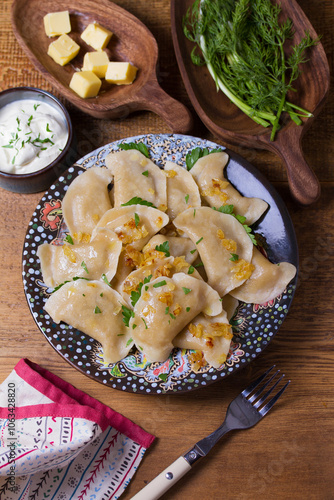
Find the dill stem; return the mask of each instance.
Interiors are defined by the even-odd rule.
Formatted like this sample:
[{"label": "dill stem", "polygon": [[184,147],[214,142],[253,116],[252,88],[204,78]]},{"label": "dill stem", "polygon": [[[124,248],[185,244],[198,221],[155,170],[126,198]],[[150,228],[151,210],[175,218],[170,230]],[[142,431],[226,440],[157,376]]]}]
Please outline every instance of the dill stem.
[{"label": "dill stem", "polygon": [[[279,122],[284,106],[286,99],[286,92],[283,92],[279,106],[277,112],[276,118],[273,124],[273,125],[270,137],[270,141],[274,141],[275,136],[277,131],[279,127]],[[283,48],[283,44],[280,40],[279,44],[281,55],[281,62],[283,69],[285,66],[285,56]],[[283,70],[282,75],[282,80],[283,86],[285,83],[285,73]]]},{"label": "dill stem", "polygon": [[210,73],[216,84],[229,99],[254,121],[259,124],[265,127],[270,126],[270,123],[265,119],[270,120],[271,124],[274,117],[274,115],[267,113],[260,112],[263,118],[259,116],[254,114],[255,112],[251,107],[245,104],[242,100],[232,93],[222,78],[218,76],[213,67],[207,56],[205,39],[202,34],[200,37],[200,46],[208,69]]}]

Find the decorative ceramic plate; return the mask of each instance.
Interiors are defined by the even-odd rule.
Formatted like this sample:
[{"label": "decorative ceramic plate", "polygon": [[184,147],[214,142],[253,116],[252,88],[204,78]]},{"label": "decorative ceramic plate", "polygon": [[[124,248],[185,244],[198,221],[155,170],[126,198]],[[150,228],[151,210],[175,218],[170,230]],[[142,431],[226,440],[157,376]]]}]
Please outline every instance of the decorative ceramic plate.
[{"label": "decorative ceramic plate", "polygon": [[[26,234],[23,253],[23,280],[26,297],[32,314],[37,325],[50,344],[73,366],[86,375],[113,388],[136,393],[163,393],[184,392],[208,385],[231,374],[258,356],[270,342],[282,324],[291,304],[297,279],[297,275],[280,296],[265,304],[239,304],[232,321],[234,335],[227,361],[217,370],[208,365],[195,372],[190,357],[191,351],[175,348],[165,362],[148,363],[140,351],[132,351],[122,360],[109,366],[104,363],[101,345],[89,336],[65,323],[55,324],[42,308],[51,291],[43,283],[37,251],[38,246],[44,242],[61,244],[67,229],[61,214],[61,203],[69,184],[83,171],[93,166],[103,166],[107,155],[112,151],[118,150],[119,142],[144,142],[149,149],[152,160],[162,167],[167,159],[184,166],[187,152],[196,147],[214,149],[221,146],[209,141],[189,136],[163,134],[165,135],[145,135],[133,137],[112,143],[100,148],[85,156],[65,172],[50,188],[44,195],[33,214]],[[289,215],[283,202],[272,186],[254,167],[231,151],[227,151],[231,157],[226,171],[228,179],[244,196],[259,197],[268,203],[269,209],[265,214],[252,228],[255,232],[265,237],[268,246],[267,253],[270,260],[274,263],[288,261],[298,267],[298,251],[294,229]]]}]

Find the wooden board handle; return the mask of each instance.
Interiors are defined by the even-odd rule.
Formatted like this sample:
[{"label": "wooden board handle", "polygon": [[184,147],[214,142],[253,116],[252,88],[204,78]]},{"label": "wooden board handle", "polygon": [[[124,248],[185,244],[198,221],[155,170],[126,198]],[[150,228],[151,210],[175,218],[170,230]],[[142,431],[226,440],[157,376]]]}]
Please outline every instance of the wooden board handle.
[{"label": "wooden board handle", "polygon": [[191,114],[187,107],[175,99],[170,96],[163,90],[155,79],[152,79],[141,88],[137,94],[137,98],[141,105],[142,109],[146,109],[154,112],[163,118],[171,129],[173,133],[187,134],[192,130],[193,124],[193,119]]},{"label": "wooden board handle", "polygon": [[314,173],[306,161],[303,154],[301,145],[302,131],[302,126],[292,126],[284,135],[284,139],[280,139],[280,134],[278,132],[276,141],[270,144],[270,149],[278,154],[285,163],[287,171],[290,190],[292,195],[296,201],[305,206],[314,203],[319,198],[321,190],[319,181]]},{"label": "wooden board handle", "polygon": [[164,493],[180,479],[192,468],[187,461],[181,456],[176,460],[167,468],[162,472],[146,486],[135,495],[131,500],[156,500],[161,497]]}]

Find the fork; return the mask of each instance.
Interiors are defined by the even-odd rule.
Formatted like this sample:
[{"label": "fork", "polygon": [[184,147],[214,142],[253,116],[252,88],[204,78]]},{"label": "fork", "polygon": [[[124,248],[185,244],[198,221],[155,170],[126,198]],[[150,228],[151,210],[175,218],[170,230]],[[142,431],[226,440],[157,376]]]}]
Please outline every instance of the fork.
[{"label": "fork", "polygon": [[290,379],[270,400],[266,400],[278,385],[285,375],[279,376],[280,370],[269,376],[270,372],[275,368],[275,364],[263,374],[248,387],[239,394],[230,404],[227,410],[225,419],[221,426],[217,428],[214,432],[196,443],[185,455],[181,456],[134,496],[131,500],[155,500],[159,498],[172,486],[187,473],[198,460],[207,455],[212,448],[220,439],[223,435],[232,430],[247,429],[252,427],[260,421],[275,404],[290,383]]}]

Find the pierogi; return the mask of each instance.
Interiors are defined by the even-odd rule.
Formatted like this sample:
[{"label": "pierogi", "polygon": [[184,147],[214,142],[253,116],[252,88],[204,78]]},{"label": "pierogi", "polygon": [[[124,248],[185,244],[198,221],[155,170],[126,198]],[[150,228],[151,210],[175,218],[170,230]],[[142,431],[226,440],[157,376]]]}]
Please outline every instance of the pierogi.
[{"label": "pierogi", "polygon": [[73,180],[68,189],[62,201],[62,206],[63,216],[70,234],[74,238],[82,234],[91,236],[93,230],[104,213],[111,208],[111,204],[108,187],[112,179],[112,174],[107,168],[91,167]]},{"label": "pierogi", "polygon": [[[77,177],[68,188],[62,203],[63,217],[69,231],[61,246],[58,241],[41,245],[38,250],[45,286],[55,289],[45,303],[45,310],[56,323],[64,321],[100,342],[105,363],[115,363],[125,357],[133,347],[137,348],[148,362],[162,362],[168,357],[174,347],[193,350],[203,364],[208,363],[215,368],[222,366],[227,359],[232,338],[231,319],[240,301],[254,303],[263,303],[281,294],[296,273],[296,268],[290,263],[271,264],[254,246],[248,225],[256,221],[267,210],[267,203],[257,198],[246,198],[239,194],[224,176],[228,157],[226,153],[212,153],[198,160],[189,172],[178,164],[167,162],[163,171],[136,149],[111,153],[106,158],[106,167],[92,167]],[[223,214],[225,204],[229,210]]]},{"label": "pierogi", "polygon": [[198,160],[190,171],[199,186],[202,197],[209,206],[218,208],[223,205],[233,204],[234,208],[234,212],[239,215],[246,217],[246,224],[251,225],[259,219],[268,207],[266,202],[258,198],[250,198],[242,196],[229,182],[224,175],[229,157],[225,152],[216,152],[203,157]]}]

